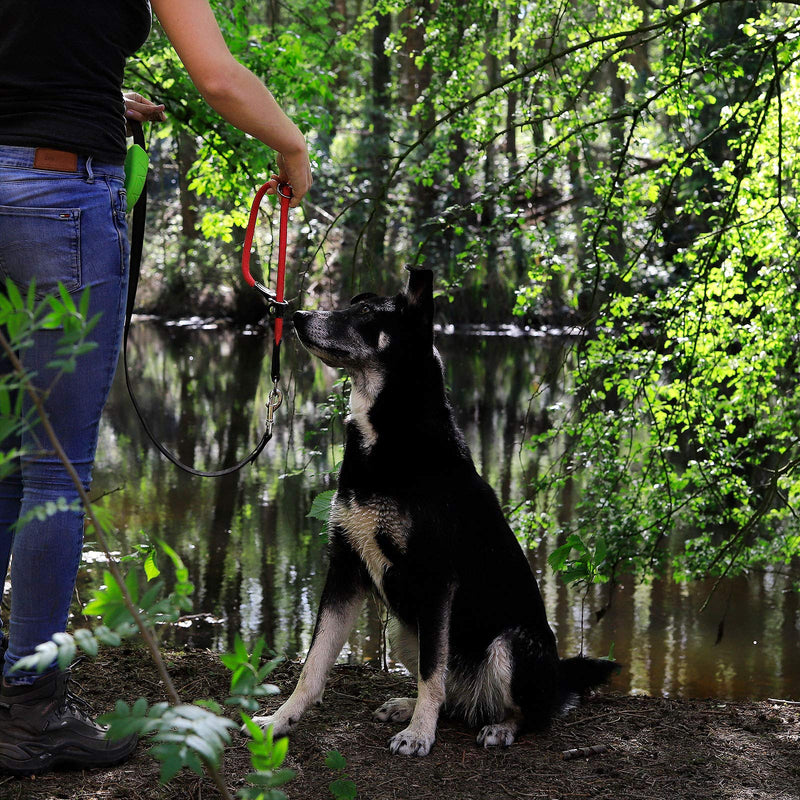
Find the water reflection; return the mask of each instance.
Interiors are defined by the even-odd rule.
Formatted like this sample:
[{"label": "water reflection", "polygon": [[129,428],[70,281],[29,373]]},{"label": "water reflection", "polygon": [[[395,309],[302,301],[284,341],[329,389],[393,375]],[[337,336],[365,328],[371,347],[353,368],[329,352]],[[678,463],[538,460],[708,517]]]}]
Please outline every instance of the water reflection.
[{"label": "water reflection", "polygon": [[[102,498],[120,529],[115,546],[122,554],[149,537],[164,539],[183,556],[195,586],[195,615],[169,636],[175,644],[227,649],[238,632],[249,640],[263,634],[276,651],[294,656],[307,650],[325,570],[325,541],[318,522],[307,517],[313,496],[331,486],[342,443],[339,376],[302,352],[290,334],[283,347],[283,382],[287,395],[272,441],[253,466],[222,479],[198,479],[181,472],[154,451],[135,417],[122,381],[117,379],[102,429],[93,492]],[[606,587],[594,587],[587,596],[566,589],[545,564],[555,543],[545,540],[530,556],[564,655],[585,650],[599,656],[612,652],[627,667],[615,685],[626,691],[724,697],[800,697],[798,598],[786,577],[774,572],[727,581],[703,614],[698,612],[711,586],[660,581],[637,586],[628,581],[616,591],[610,608],[600,622],[593,622],[593,611],[607,605]],[[130,357],[138,398],[154,431],[185,462],[200,469],[215,469],[240,459],[259,440],[268,390],[270,340],[265,335],[223,329],[197,330],[140,322],[134,326]],[[452,335],[439,337],[454,405],[477,464],[506,504],[524,496],[529,477],[546,468],[546,455],[519,447],[526,436],[549,425],[547,409],[560,399],[565,346],[560,340]],[[380,658],[383,623],[380,608],[369,602],[343,657],[368,661]],[[100,575],[98,564],[87,563],[78,588],[84,598]],[[557,514],[569,519],[575,486],[567,484]],[[723,637],[715,646],[721,622]]]}]

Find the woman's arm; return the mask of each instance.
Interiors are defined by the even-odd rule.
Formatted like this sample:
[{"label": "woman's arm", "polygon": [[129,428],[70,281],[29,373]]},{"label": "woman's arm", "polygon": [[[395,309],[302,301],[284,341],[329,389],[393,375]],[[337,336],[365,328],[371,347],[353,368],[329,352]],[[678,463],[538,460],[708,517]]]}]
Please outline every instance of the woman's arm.
[{"label": "woman's arm", "polygon": [[206,101],[226,120],[241,130],[255,137],[280,154],[278,160],[280,175],[274,176],[276,185],[278,180],[290,182],[294,193],[292,205],[297,206],[312,183],[311,171],[305,139],[295,124],[287,117],[264,84],[232,56],[224,40],[207,0],[152,0],[152,6],[164,30],[184,65],[192,81]]}]

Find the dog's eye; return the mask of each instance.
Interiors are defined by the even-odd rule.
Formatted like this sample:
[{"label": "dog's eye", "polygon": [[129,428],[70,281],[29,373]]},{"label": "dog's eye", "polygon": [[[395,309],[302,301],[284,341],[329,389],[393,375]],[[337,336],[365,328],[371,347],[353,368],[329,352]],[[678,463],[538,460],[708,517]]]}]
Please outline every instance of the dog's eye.
[{"label": "dog's eye", "polygon": [[365,305],[360,308],[358,312],[360,316],[364,316],[369,315],[372,311],[372,310],[369,306]]}]

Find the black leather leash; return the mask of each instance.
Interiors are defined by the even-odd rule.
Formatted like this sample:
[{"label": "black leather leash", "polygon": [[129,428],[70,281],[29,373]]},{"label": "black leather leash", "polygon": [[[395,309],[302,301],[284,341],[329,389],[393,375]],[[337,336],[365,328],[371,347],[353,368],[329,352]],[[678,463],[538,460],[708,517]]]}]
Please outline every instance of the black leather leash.
[{"label": "black leather leash", "polygon": [[[140,274],[145,226],[147,190],[146,183],[133,209],[130,233],[130,258],[129,281],[122,351],[126,385],[135,411],[147,435],[162,455],[182,470],[194,476],[211,478],[224,477],[241,469],[255,460],[273,436],[274,413],[282,402],[282,396],[278,388],[279,356],[280,338],[276,338],[273,353],[272,375],[273,385],[266,408],[267,412],[264,433],[255,448],[245,458],[233,465],[219,470],[211,471],[198,470],[183,463],[160,442],[149,426],[137,401],[131,382],[127,358],[127,349],[130,326]],[[144,148],[145,144],[142,126],[139,122],[131,121],[130,126],[133,136],[134,142]],[[283,290],[281,286],[279,302],[270,299],[270,308],[280,315],[286,305],[283,301]],[[258,197],[251,217],[256,217],[257,205],[263,195],[263,191]]]}]

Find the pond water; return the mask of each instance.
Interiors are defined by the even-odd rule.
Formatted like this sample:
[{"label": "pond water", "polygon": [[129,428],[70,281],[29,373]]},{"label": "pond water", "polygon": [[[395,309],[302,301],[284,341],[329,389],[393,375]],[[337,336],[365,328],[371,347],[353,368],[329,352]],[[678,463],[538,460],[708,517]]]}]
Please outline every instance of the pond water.
[{"label": "pond water", "polygon": [[[184,474],[160,456],[144,435],[118,374],[101,431],[93,494],[103,497],[118,529],[114,548],[123,555],[150,538],[163,539],[182,555],[195,585],[194,610],[170,636],[171,643],[227,650],[238,633],[248,642],[262,635],[277,653],[302,657],[308,647],[325,572],[326,544],[320,523],[306,516],[317,493],[333,487],[342,442],[340,375],[307,356],[290,333],[282,349],[285,401],[278,414],[274,438],[254,465],[222,479],[200,479]],[[527,553],[540,585],[562,654],[612,655],[626,666],[613,685],[625,692],[729,699],[778,697],[800,699],[800,596],[792,590],[790,576],[767,572],[725,582],[701,614],[711,584],[677,584],[664,580],[638,586],[627,580],[615,593],[610,609],[598,623],[593,612],[607,603],[606,587],[594,587],[588,596],[567,587],[547,568],[547,556],[556,544],[546,540]],[[140,321],[133,328],[129,353],[138,399],[157,435],[187,463],[201,469],[214,469],[237,460],[254,446],[263,427],[263,408],[269,388],[270,339],[264,332]],[[520,445],[559,395],[559,380],[567,339],[448,333],[438,336],[453,403],[478,467],[506,505],[525,496],[526,477],[542,456]],[[357,661],[382,660],[383,614],[370,601],[341,658]],[[84,603],[102,574],[94,544],[88,540],[78,590]],[[571,512],[567,501],[560,513],[566,520]],[[725,633],[716,644],[721,619]]]}]

